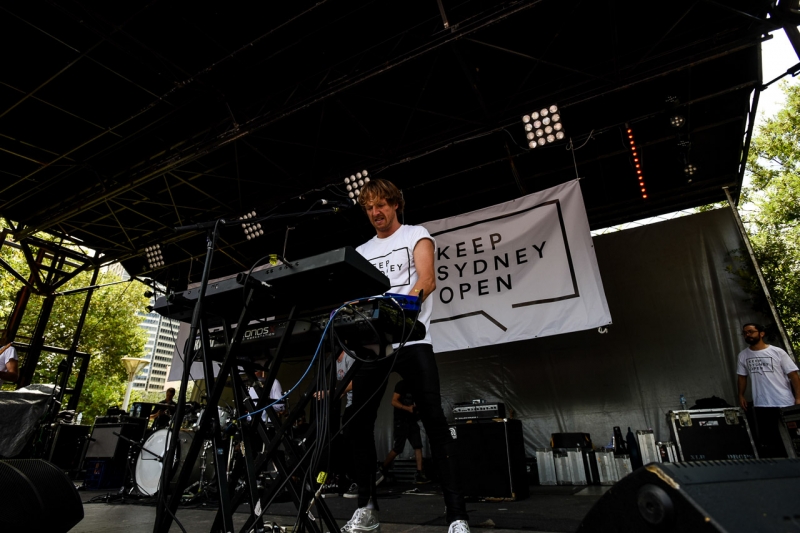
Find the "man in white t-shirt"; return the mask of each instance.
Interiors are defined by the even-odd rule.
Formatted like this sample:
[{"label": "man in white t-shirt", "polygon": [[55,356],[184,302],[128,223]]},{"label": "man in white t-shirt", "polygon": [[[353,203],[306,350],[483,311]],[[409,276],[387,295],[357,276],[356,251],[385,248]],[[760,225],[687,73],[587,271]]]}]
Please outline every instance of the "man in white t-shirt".
[{"label": "man in white t-shirt", "polygon": [[15,382],[19,379],[18,362],[16,351],[12,344],[7,342],[4,336],[0,342],[0,387],[6,381],[11,382]]},{"label": "man in white t-shirt", "polygon": [[752,393],[754,409],[754,438],[759,448],[759,457],[786,457],[778,430],[780,419],[780,408],[800,404],[800,379],[797,366],[783,349],[764,343],[765,329],[761,324],[749,323],[743,326],[743,337],[749,346],[738,355],[738,385],[739,403],[746,411],[748,406],[745,394],[749,377],[752,387]]},{"label": "man in white t-shirt", "polygon": [[[273,401],[278,400],[282,397],[284,393],[281,385],[277,378],[273,382],[269,395],[269,399]],[[272,407],[278,415],[282,415],[286,410],[286,408],[288,401],[285,399],[276,403]],[[255,375],[259,383],[262,383],[266,381],[265,371],[261,370],[255,371]],[[249,390],[249,394],[252,399],[258,401],[258,390],[255,388],[259,385],[254,384]],[[262,412],[262,420],[266,422],[267,420],[267,415],[266,410]],[[270,402],[264,405],[269,405]]]},{"label": "man in white t-shirt", "polygon": [[358,486],[358,509],[341,531],[351,533],[379,533],[378,504],[375,494],[377,456],[374,439],[374,421],[387,384],[387,373],[391,370],[401,375],[413,397],[431,445],[432,454],[442,478],[442,487],[450,533],[469,533],[467,512],[460,486],[459,472],[455,460],[454,444],[441,404],[439,376],[429,330],[433,298],[428,298],[435,288],[434,253],[435,241],[424,227],[401,224],[398,218],[404,207],[403,195],[393,183],[378,178],[365,184],[358,199],[376,233],[375,237],[357,248],[358,252],[389,278],[392,293],[417,296],[423,300],[418,321],[425,326],[426,336],[423,340],[407,343],[392,356],[378,361],[363,364],[353,379],[353,417],[346,427],[347,441],[351,444],[352,458],[351,477]]}]

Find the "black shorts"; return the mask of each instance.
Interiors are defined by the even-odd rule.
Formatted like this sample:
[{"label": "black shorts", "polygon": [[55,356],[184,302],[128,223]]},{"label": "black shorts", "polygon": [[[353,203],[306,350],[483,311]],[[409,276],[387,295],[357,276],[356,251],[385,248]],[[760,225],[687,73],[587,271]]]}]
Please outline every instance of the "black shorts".
[{"label": "black shorts", "polygon": [[422,444],[420,430],[416,418],[403,416],[394,420],[394,440],[393,449],[398,455],[402,453],[404,449],[407,439],[411,444],[413,449],[422,449]]}]

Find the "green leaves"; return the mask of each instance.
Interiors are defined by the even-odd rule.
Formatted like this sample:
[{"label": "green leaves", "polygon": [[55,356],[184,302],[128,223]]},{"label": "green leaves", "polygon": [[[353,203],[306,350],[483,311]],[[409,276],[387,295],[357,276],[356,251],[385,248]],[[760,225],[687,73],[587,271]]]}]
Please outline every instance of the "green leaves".
[{"label": "green leaves", "polygon": [[785,105],[775,116],[768,118],[753,138],[748,156],[748,169],[752,184],[743,192],[740,210],[751,239],[756,256],[795,351],[800,351],[800,85],[784,82],[780,86],[786,96]]},{"label": "green leaves", "polygon": [[[147,336],[140,326],[148,299],[143,296],[144,286],[136,281],[95,289],[77,349],[92,355],[78,410],[84,412],[83,424],[92,423],[94,417],[113,405],[121,405],[127,383],[121,358],[125,356],[142,357]],[[57,296],[45,335],[45,344],[65,348],[71,347],[87,292],[63,296]],[[12,310],[17,293],[23,286],[20,281],[4,269],[0,268],[0,321],[5,324]],[[30,342],[44,297],[34,294],[30,299],[16,341]],[[65,356],[42,351],[33,382],[52,383],[56,374],[57,365]],[[5,244],[0,251],[0,256],[27,279],[30,273],[22,251]],[[60,289],[64,291],[88,286],[91,282],[91,272],[83,272]],[[101,271],[96,283],[103,284],[121,280],[119,276],[109,271]],[[73,386],[80,362],[77,358],[70,381]]]}]

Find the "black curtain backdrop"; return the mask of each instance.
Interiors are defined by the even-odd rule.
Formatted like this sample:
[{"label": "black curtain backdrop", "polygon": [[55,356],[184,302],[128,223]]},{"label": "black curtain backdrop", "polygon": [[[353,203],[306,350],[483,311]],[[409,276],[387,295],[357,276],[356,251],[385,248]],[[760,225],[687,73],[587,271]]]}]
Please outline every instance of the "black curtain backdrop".
[{"label": "black curtain backdrop", "polygon": [[[552,432],[578,431],[590,433],[596,446],[610,442],[613,426],[636,429],[653,428],[657,440],[670,440],[664,413],[680,408],[679,395],[684,394],[690,407],[697,399],[716,395],[736,406],[736,357],[745,346],[739,334],[741,325],[747,321],[770,322],[767,318],[754,312],[737,276],[726,270],[736,262],[731,255],[745,248],[730,209],[720,209],[593,238],[596,253],[613,322],[605,335],[593,330],[437,355],[445,410],[451,412],[453,403],[480,398],[505,402],[507,410],[523,422],[527,454],[531,455],[535,447],[547,446]],[[389,433],[391,428],[384,417],[381,426]]]}]

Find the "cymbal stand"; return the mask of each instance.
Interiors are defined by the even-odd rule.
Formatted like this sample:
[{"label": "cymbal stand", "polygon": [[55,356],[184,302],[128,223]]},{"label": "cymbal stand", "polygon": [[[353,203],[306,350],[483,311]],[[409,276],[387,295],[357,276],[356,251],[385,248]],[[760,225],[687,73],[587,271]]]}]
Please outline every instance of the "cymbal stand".
[{"label": "cymbal stand", "polygon": [[142,450],[146,451],[158,459],[158,461],[164,461],[162,457],[145,448],[146,435],[143,435],[141,441],[136,441],[120,434],[116,432],[111,433],[129,444],[128,452],[126,460],[126,473],[121,487],[119,493],[123,498],[127,495],[134,496],[132,492],[138,488],[135,482],[134,465],[134,459],[140,454]]}]

